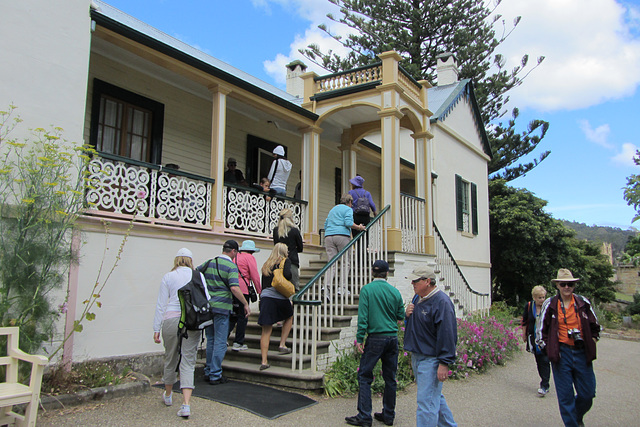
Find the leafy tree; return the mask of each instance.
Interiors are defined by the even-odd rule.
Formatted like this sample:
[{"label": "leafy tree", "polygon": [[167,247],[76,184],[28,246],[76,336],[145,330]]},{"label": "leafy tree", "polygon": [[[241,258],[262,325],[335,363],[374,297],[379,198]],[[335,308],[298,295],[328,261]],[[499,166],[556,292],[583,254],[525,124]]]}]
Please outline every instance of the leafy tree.
[{"label": "leafy tree", "polygon": [[613,283],[610,279],[613,275],[613,269],[597,244],[574,238],[574,231],[566,227],[543,209],[548,203],[527,190],[514,188],[507,185],[504,180],[492,180],[489,185],[493,195],[490,201],[491,256],[494,299],[506,301],[509,305],[519,305],[530,298],[533,286],[543,284],[551,294],[556,292],[549,280],[555,277],[559,268],[569,268],[575,276],[581,279],[578,292],[597,302],[606,302],[614,299]]},{"label": "leafy tree", "polygon": [[632,257],[640,254],[640,234],[636,234],[635,236],[630,236],[628,239],[624,249],[625,253],[626,253]]},{"label": "leafy tree", "polygon": [[513,108],[510,119],[505,122],[500,122],[507,112],[506,105],[509,100],[508,92],[521,84],[526,76],[542,62],[544,57],[537,58],[536,65],[529,67],[529,55],[524,55],[518,65],[508,71],[505,56],[493,52],[511,33],[519,23],[520,17],[514,19],[513,27],[508,28],[500,15],[494,15],[484,0],[328,0],[340,7],[341,17],[327,16],[331,20],[348,26],[353,32],[345,38],[333,33],[325,24],[318,27],[350,50],[343,58],[331,50],[323,53],[318,45],[313,44],[299,51],[308,59],[332,72],[336,72],[377,62],[377,55],[385,51],[395,50],[404,58],[400,64],[415,78],[427,80],[433,84],[436,79],[435,71],[437,58],[441,53],[454,52],[460,65],[460,78],[474,80],[476,96],[493,152],[493,158],[489,165],[489,172],[495,178],[501,178],[509,181],[529,172],[549,155],[549,151],[543,152],[538,158],[526,163],[515,164],[524,156],[533,152],[548,130],[548,122],[541,120],[532,120],[524,131],[516,131],[516,121],[519,115],[518,108]]},{"label": "leafy tree", "polygon": [[[633,218],[632,223],[640,219],[640,175],[633,174],[627,178],[627,184],[624,188],[624,198],[629,206],[633,206],[636,212],[636,216]],[[637,150],[635,155],[633,159],[636,165],[640,165],[640,150]]]},{"label": "leafy tree", "polygon": [[7,111],[0,111],[0,219],[0,326],[20,326],[20,347],[27,352],[37,351],[44,340],[51,338],[54,332],[54,322],[62,312],[66,311],[66,303],[59,307],[51,307],[52,294],[66,283],[65,271],[76,257],[71,248],[72,232],[77,218],[83,208],[85,183],[84,170],[88,157],[80,152],[82,147],[61,139],[61,129],[55,128],[50,130],[36,129],[32,131],[32,137],[22,141],[10,137],[11,132],[21,119],[12,117],[14,106]]},{"label": "leafy tree", "polygon": [[614,273],[614,269],[607,259],[600,251],[600,247],[594,243],[573,238],[569,240],[568,251],[568,256],[563,261],[563,266],[571,270],[574,276],[580,278],[580,282],[576,286],[576,293],[586,296],[592,301],[596,303],[613,301],[615,297],[614,283],[611,280]]},{"label": "leafy tree", "polygon": [[518,305],[531,298],[531,290],[534,286],[542,284],[548,285],[551,278],[555,276],[557,270],[561,264],[560,260],[567,255],[568,247],[567,239],[574,234],[543,209],[548,203],[527,190],[514,188],[507,185],[504,180],[494,180],[489,183],[492,196],[490,200],[490,234],[493,292],[493,299],[506,301],[510,305]]}]

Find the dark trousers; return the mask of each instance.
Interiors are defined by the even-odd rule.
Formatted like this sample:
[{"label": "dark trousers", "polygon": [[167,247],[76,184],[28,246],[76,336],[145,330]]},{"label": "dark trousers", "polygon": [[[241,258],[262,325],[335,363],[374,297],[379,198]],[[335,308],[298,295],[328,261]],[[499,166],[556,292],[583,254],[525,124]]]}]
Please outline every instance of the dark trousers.
[{"label": "dark trousers", "polygon": [[550,367],[550,363],[548,358],[546,354],[541,353],[537,353],[535,356],[537,367],[538,372],[541,379],[540,388],[545,390],[549,390],[550,385],[549,384],[551,368]]},{"label": "dark trousers", "polygon": [[[233,301],[233,311],[229,318],[229,335],[236,327],[236,332],[234,340],[234,343],[237,343],[241,345],[244,344],[246,329],[248,323],[248,319],[245,315],[244,310],[244,306],[234,296]],[[249,295],[244,295],[246,301],[250,301]]]},{"label": "dark trousers", "polygon": [[365,421],[372,422],[372,410],[371,387],[373,380],[373,370],[378,360],[382,361],[382,376],[385,382],[385,386],[383,396],[383,416],[386,421],[393,421],[395,417],[396,393],[397,386],[396,377],[398,358],[398,341],[397,336],[389,336],[369,335],[366,340],[363,354],[360,360],[360,364],[358,374],[359,388],[358,401],[358,418]]},{"label": "dark trousers", "polygon": [[[369,214],[355,214],[355,212],[353,216],[354,218],[354,224],[363,225],[368,225],[371,220],[371,218]],[[361,231],[357,230],[353,230],[352,228],[352,237],[355,237]]]}]

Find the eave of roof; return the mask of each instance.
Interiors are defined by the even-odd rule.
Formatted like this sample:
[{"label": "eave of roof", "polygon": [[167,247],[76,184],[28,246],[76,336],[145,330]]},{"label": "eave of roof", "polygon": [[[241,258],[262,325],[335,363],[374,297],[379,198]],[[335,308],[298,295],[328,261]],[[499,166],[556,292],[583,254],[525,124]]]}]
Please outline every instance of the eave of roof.
[{"label": "eave of roof", "polygon": [[91,17],[97,24],[139,43],[227,82],[302,116],[317,121],[318,115],[298,105],[300,100],[292,95],[253,76],[200,51],[123,12],[100,0],[95,0],[98,9],[91,9]]}]

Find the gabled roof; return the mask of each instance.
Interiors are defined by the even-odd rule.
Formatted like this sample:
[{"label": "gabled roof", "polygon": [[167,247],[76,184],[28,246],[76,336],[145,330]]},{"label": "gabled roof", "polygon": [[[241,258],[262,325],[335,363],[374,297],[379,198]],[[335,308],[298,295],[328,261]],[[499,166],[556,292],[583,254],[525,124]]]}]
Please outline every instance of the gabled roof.
[{"label": "gabled roof", "polygon": [[433,87],[428,89],[428,95],[429,109],[434,112],[430,119],[431,123],[433,124],[439,121],[444,121],[449,114],[463,97],[467,99],[472,108],[475,125],[481,140],[484,152],[489,156],[493,157],[488,138],[485,130],[480,111],[475,96],[473,88],[473,83],[469,78],[461,81],[447,85]]},{"label": "gabled roof", "polygon": [[91,10],[91,17],[97,24],[135,41],[208,73],[229,83],[242,88],[261,97],[301,115],[315,120],[318,116],[314,113],[301,107],[299,99],[288,93],[197,49],[127,14],[100,0],[94,0],[95,5],[99,8]]}]

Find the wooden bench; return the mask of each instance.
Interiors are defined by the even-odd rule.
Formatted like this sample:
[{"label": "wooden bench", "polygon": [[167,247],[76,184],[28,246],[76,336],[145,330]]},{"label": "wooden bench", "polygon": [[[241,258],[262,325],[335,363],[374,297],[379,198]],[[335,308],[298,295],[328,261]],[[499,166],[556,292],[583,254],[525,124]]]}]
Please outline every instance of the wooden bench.
[{"label": "wooden bench", "polygon": [[[0,365],[6,365],[6,380],[0,384],[0,425],[35,426],[39,404],[40,392],[44,367],[49,362],[46,357],[39,355],[29,355],[18,348],[19,338],[19,327],[1,327],[0,336],[7,336],[7,356],[0,357]],[[27,362],[32,364],[29,386],[18,382],[18,375],[19,361]],[[21,415],[13,411],[13,406],[18,404],[26,404],[25,415]]]}]

